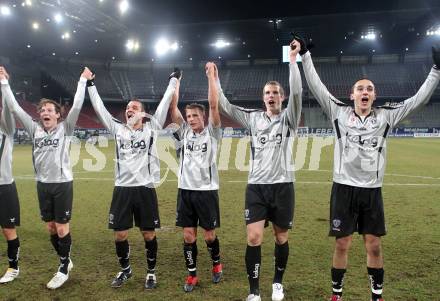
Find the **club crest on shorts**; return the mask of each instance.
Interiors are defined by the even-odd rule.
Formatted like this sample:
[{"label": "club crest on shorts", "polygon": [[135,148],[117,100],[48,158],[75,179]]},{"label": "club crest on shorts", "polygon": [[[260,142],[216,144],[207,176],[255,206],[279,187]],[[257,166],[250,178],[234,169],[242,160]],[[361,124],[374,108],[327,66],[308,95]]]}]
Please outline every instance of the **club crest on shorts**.
[{"label": "club crest on shorts", "polygon": [[333,230],[337,230],[337,231],[341,230],[339,228],[341,224],[341,220],[337,219],[334,219],[332,222],[333,226]]},{"label": "club crest on shorts", "polygon": [[109,224],[113,224],[114,220],[114,215],[110,213],[109,216]]}]

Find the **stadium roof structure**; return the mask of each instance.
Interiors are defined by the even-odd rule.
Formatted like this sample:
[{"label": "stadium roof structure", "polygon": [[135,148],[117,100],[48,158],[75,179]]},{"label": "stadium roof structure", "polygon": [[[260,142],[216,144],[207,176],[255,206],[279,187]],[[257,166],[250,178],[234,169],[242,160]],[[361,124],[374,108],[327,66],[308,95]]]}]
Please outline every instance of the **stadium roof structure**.
[{"label": "stadium roof structure", "polygon": [[[349,55],[363,55],[367,53],[396,53],[400,51],[427,51],[433,42],[440,42],[439,36],[426,36],[426,31],[440,24],[440,1],[413,1],[409,0],[385,1],[214,1],[126,0],[129,6],[123,15],[117,7],[122,0],[5,0],[0,4],[10,7],[11,13],[7,16],[0,15],[1,55],[36,58],[56,56],[64,59],[77,58],[92,58],[104,61],[120,60],[131,61],[152,60],[173,61],[218,59],[233,60],[263,58],[279,58],[281,54],[280,46],[289,44],[291,30],[313,40],[317,46],[313,53],[320,56]],[[161,58],[156,55],[154,45],[161,36],[178,42],[177,51]],[[127,51],[126,42],[132,38],[139,44],[137,53]],[[231,46],[219,49],[212,46],[218,38],[228,42]],[[362,38],[373,33],[377,39],[372,40]],[[60,22],[56,22],[55,14],[59,14]],[[38,22],[38,30],[32,28]]]}]

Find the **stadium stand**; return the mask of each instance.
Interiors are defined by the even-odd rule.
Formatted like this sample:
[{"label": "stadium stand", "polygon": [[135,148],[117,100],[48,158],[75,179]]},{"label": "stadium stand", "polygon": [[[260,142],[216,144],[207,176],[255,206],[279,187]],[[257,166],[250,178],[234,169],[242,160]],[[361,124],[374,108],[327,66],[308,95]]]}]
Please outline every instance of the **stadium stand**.
[{"label": "stadium stand", "polygon": [[[395,55],[380,55],[363,64],[364,57],[346,57],[337,61],[330,58],[316,58],[315,63],[318,74],[334,96],[348,102],[352,84],[360,78],[370,78],[375,84],[378,96],[377,106],[387,101],[400,101],[415,94],[423,82],[432,65],[426,56],[409,55],[404,62],[399,62],[399,57]],[[97,64],[90,67],[97,73],[96,84],[109,110],[115,118],[124,120],[123,109],[127,100],[136,97],[146,102],[147,110],[153,113],[166,88],[168,75],[173,66],[165,65],[138,67],[105,66]],[[288,83],[289,77],[287,64],[276,64],[270,62],[265,64],[257,65],[232,64],[228,66],[222,66],[219,71],[223,89],[228,98],[235,103],[247,107],[261,107],[261,89],[267,81],[274,79],[280,82],[289,95]],[[180,106],[182,111],[186,103],[197,101],[207,104],[207,81],[201,64],[198,68],[194,67],[185,69],[181,87]],[[73,96],[81,67],[78,63],[57,63],[52,61],[41,66],[41,70],[59,84]],[[317,128],[331,127],[331,123],[317,105],[308,89],[302,73],[304,91],[303,118],[302,125]],[[404,122],[403,126],[411,127],[428,126],[433,127],[440,126],[440,104],[434,100],[440,96],[439,87],[434,94],[432,103],[422,109]],[[86,102],[78,120],[79,128],[102,128],[92,107]],[[26,70],[13,69],[17,74],[14,90],[23,91],[23,78],[26,78]],[[18,93],[22,105],[35,119],[36,109],[34,104],[25,100],[27,95]],[[224,127],[240,127],[238,124],[225,118],[222,122]]]}]

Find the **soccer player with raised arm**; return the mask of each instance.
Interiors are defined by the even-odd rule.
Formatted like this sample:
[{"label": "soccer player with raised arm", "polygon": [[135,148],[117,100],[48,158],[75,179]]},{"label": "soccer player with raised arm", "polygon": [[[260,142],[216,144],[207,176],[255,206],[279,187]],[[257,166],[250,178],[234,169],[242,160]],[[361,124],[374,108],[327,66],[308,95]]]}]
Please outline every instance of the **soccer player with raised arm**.
[{"label": "soccer player with raised arm", "polygon": [[215,228],[220,227],[219,197],[218,199],[219,179],[216,163],[218,144],[221,138],[221,125],[218,107],[218,94],[215,75],[216,67],[213,63],[208,62],[205,69],[208,79],[209,89],[208,93],[209,107],[209,117],[208,126],[205,128],[205,107],[200,104],[190,104],[185,107],[186,123],[177,107],[178,97],[178,88],[175,94],[170,109],[171,118],[179,127],[173,135],[176,141],[176,148],[180,161],[178,172],[178,189],[176,219],[176,225],[183,228],[183,253],[188,273],[184,286],[184,292],[191,292],[198,282],[196,267],[198,250],[196,241],[198,224],[203,229],[204,239],[211,257],[213,266],[212,271],[212,282],[217,283],[221,280],[222,272],[222,265],[220,261],[220,250],[219,241],[216,235]]},{"label": "soccer player with raised arm", "polygon": [[47,288],[56,289],[63,285],[69,278],[69,273],[73,266],[70,256],[72,242],[70,232],[69,224],[72,214],[73,188],[73,177],[69,154],[70,145],[76,123],[84,100],[87,77],[91,73],[89,69],[85,68],[79,80],[73,104],[65,120],[61,120],[61,109],[58,103],[49,99],[42,99],[38,105],[39,121],[34,121],[18,104],[10,88],[8,81],[9,76],[3,67],[0,71],[1,88],[8,107],[21,123],[32,138],[33,145],[32,156],[37,185],[37,189],[41,218],[45,221],[50,235],[50,239],[53,246],[60,258],[60,266],[54,276],[47,284]]},{"label": "soccer player with raised arm", "polygon": [[290,90],[289,100],[286,109],[282,109],[282,103],[285,98],[284,92],[280,84],[274,80],[266,83],[263,89],[263,99],[266,110],[249,110],[230,104],[223,93],[218,79],[220,112],[235,120],[249,131],[251,147],[250,168],[245,198],[245,208],[244,212],[247,229],[247,245],[245,258],[250,290],[247,301],[261,301],[259,283],[261,260],[261,246],[263,239],[263,231],[267,221],[271,221],[273,226],[275,241],[274,255],[275,259],[275,272],[272,287],[272,300],[279,301],[284,299],[284,292],[282,282],[283,275],[287,264],[289,252],[288,237],[288,230],[293,227],[294,204],[294,169],[291,163],[293,142],[301,116],[302,100],[302,84],[299,70],[295,60],[301,45],[296,41],[292,41],[289,54],[290,60],[289,68],[290,72],[289,80]]},{"label": "soccer player with raised arm", "polygon": [[[7,241],[7,254],[9,267],[4,275],[0,279],[0,283],[7,283],[12,281],[19,276],[19,268],[18,264],[20,243],[17,235],[16,226],[20,226],[20,210],[18,196],[16,186],[12,174],[12,153],[14,141],[15,121],[6,103],[4,94],[2,92],[2,110],[0,118],[0,192],[0,224],[4,236]],[[0,79],[4,79],[4,73],[0,69]]]},{"label": "soccer player with raised arm", "polygon": [[116,152],[115,171],[115,185],[109,214],[108,227],[114,230],[116,252],[121,269],[111,283],[112,287],[116,288],[120,287],[132,276],[132,272],[129,259],[130,249],[128,238],[128,230],[133,227],[133,218],[142,235],[145,242],[147,265],[147,274],[145,284],[146,289],[154,289],[157,283],[155,271],[158,246],[155,229],[160,227],[160,222],[157,197],[154,184],[159,182],[160,176],[160,168],[156,145],[158,135],[157,131],[163,128],[172,97],[181,77],[181,71],[177,69],[169,77],[170,81],[163,97],[150,121],[146,123],[142,122],[145,115],[143,103],[135,98],[127,104],[125,112],[126,124],[112,117],[105,107],[94,84],[94,75],[88,78],[88,91],[93,106],[101,122],[109,131],[114,136]]},{"label": "soccer player with raised arm", "polygon": [[437,86],[440,78],[440,49],[433,48],[434,65],[424,83],[414,96],[396,105],[373,107],[376,96],[375,86],[372,81],[364,78],[354,83],[350,97],[353,102],[354,106],[348,105],[336,99],[327,89],[321,81],[314,67],[310,53],[307,49],[305,41],[301,37],[296,37],[301,44],[301,52],[306,80],[311,91],[332,123],[335,135],[333,183],[330,201],[330,228],[329,235],[335,237],[335,245],[331,272],[332,284],[332,301],[341,301],[344,276],[347,267],[348,255],[352,242],[352,235],[356,231],[363,236],[367,257],[367,269],[371,287],[371,301],[383,301],[382,295],[384,274],[381,238],[386,232],[382,194],[381,188],[383,183],[386,159],[386,138],[391,129],[416,109],[427,103]]}]

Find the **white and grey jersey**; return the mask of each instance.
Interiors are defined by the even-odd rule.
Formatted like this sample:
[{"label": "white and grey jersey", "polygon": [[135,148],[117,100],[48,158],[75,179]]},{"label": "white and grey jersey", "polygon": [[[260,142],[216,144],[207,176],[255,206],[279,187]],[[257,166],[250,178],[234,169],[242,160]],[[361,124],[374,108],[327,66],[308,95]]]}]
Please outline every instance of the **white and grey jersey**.
[{"label": "white and grey jersey", "polygon": [[248,183],[253,184],[268,184],[294,182],[294,166],[292,160],[292,154],[294,138],[296,133],[301,116],[302,100],[302,85],[300,73],[297,64],[290,64],[290,73],[289,77],[290,93],[287,108],[283,110],[276,116],[270,117],[264,112],[260,110],[252,110],[246,109],[230,104],[219,86],[219,105],[221,113],[226,115],[238,122],[249,131],[251,148],[251,153],[248,179]]},{"label": "white and grey jersey", "polygon": [[213,127],[211,123],[200,133],[195,133],[186,122],[183,122],[176,132],[173,133],[173,136],[176,141],[176,150],[180,161],[178,175],[178,188],[189,190],[219,190],[219,177],[216,162],[218,146],[221,136],[221,127]]},{"label": "white and grey jersey", "polygon": [[433,68],[424,83],[414,96],[392,106],[373,107],[371,113],[363,119],[355,113],[354,108],[336,99],[327,89],[321,81],[315,70],[309,51],[303,57],[303,64],[305,76],[310,90],[332,122],[335,136],[333,182],[359,187],[373,188],[382,186],[386,162],[386,139],[390,130],[413,111],[428,101],[438,84],[440,77],[440,71]]},{"label": "white and grey jersey", "polygon": [[12,174],[12,155],[14,139],[15,125],[15,121],[6,103],[4,94],[2,92],[2,109],[0,123],[0,185],[11,184],[14,180]]},{"label": "white and grey jersey", "polygon": [[154,115],[149,122],[143,124],[142,128],[135,130],[113,117],[106,109],[97,91],[96,86],[92,86],[88,88],[89,95],[93,106],[101,122],[109,131],[114,136],[115,142],[115,186],[131,187],[136,186],[145,186],[152,187],[160,181],[160,164],[157,152],[156,146],[158,130],[162,129],[165,122],[169,106],[177,84],[177,78],[172,78],[164,95]]},{"label": "white and grey jersey", "polygon": [[40,123],[33,120],[20,106],[17,102],[11,90],[7,80],[2,81],[2,93],[5,93],[7,104],[11,111],[23,125],[26,130],[32,138],[33,143],[32,148],[32,158],[37,181],[45,183],[56,183],[69,182],[73,180],[72,169],[69,156],[71,140],[74,132],[74,128],[84,101],[86,82],[86,78],[81,78],[78,84],[73,104],[66,119],[58,124],[56,128],[49,132],[46,131]]}]

